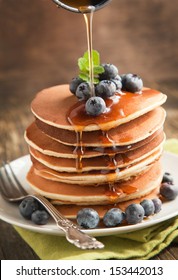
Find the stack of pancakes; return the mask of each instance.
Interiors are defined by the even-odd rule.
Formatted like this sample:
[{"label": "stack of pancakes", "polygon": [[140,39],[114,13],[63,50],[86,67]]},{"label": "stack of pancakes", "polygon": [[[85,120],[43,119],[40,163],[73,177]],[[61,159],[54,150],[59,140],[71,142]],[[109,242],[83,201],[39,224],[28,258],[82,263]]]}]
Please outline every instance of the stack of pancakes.
[{"label": "stack of pancakes", "polygon": [[143,87],[142,93],[132,93],[126,92],[118,93],[112,98],[106,100],[107,112],[98,116],[89,116],[85,110],[85,101],[77,101],[76,97],[70,93],[68,84],[46,89],[38,93],[32,102],[31,108],[36,120],[26,129],[25,138],[28,144],[32,162],[32,166],[27,176],[28,181],[34,190],[48,198],[68,217],[75,217],[78,210],[82,207],[93,207],[102,217],[106,209],[114,207],[124,208],[135,199],[139,199],[149,195],[155,195],[158,191],[162,177],[160,158],[163,148],[164,137],[163,127],[165,119],[165,111],[161,106],[166,100],[167,96],[158,91]]}]

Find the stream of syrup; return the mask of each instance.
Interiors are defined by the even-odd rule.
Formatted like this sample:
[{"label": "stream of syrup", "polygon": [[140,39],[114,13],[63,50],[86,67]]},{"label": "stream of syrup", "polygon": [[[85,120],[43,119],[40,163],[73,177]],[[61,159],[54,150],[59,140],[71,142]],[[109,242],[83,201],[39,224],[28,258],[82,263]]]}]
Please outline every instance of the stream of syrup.
[{"label": "stream of syrup", "polygon": [[95,96],[94,78],[94,71],[93,60],[93,56],[92,49],[93,51],[92,36],[92,28],[93,18],[93,14],[95,10],[95,7],[93,6],[86,6],[78,8],[82,14],[83,14],[86,25],[87,37],[88,55],[89,61],[89,70],[90,88],[91,96]]}]

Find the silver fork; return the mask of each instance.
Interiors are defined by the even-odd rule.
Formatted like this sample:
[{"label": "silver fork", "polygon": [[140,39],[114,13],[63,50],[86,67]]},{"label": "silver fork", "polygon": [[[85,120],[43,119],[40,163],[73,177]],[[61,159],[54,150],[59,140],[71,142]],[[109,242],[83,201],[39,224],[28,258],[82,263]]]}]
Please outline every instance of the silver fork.
[{"label": "silver fork", "polygon": [[0,192],[2,196],[6,201],[11,202],[17,202],[22,200],[27,197],[33,197],[39,201],[46,209],[51,216],[52,216],[55,221],[57,226],[65,233],[66,239],[77,247],[83,249],[100,249],[104,248],[104,244],[96,240],[95,238],[88,235],[82,231],[77,225],[73,223],[68,219],[67,219],[44,197],[38,194],[28,194],[19,181],[16,176],[10,164],[3,162],[3,166],[0,170]]}]

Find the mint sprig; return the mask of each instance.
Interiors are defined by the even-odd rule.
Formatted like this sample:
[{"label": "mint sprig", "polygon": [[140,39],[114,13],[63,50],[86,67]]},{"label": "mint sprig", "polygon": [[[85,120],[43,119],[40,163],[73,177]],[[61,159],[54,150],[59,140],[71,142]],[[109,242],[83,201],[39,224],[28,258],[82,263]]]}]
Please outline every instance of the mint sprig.
[{"label": "mint sprig", "polygon": [[[90,80],[89,71],[89,55],[87,50],[82,57],[78,59],[79,73],[79,77],[83,80],[87,82],[91,81]],[[104,71],[103,65],[102,67],[100,64],[100,57],[99,53],[95,50],[92,50],[93,65],[94,81],[92,81],[96,84],[99,83],[99,74],[103,73]]]}]

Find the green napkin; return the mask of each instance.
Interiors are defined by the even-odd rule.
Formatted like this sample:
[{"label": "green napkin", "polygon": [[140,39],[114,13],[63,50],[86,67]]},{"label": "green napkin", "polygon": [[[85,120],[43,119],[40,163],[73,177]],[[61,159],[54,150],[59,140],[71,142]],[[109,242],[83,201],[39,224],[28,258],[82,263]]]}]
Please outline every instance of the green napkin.
[{"label": "green napkin", "polygon": [[[178,236],[178,216],[169,220],[150,227],[148,228],[129,233],[122,234],[110,236],[98,237],[97,239],[105,244],[105,248],[101,250],[81,250],[66,241],[65,237],[56,236],[47,234],[43,234],[30,231],[15,226],[15,228],[22,238],[23,238],[42,260],[82,260],[109,259],[149,259],[157,254],[162,250],[168,246],[172,241],[175,241]],[[178,140],[174,139],[168,139],[165,144],[165,150],[171,152],[178,154]]]}]

